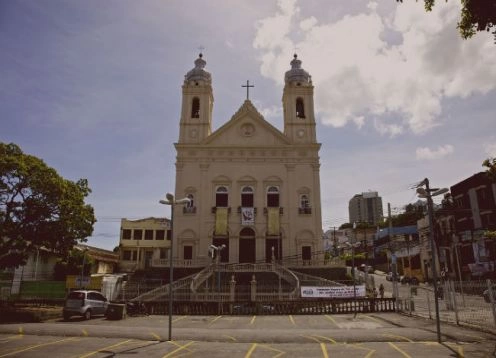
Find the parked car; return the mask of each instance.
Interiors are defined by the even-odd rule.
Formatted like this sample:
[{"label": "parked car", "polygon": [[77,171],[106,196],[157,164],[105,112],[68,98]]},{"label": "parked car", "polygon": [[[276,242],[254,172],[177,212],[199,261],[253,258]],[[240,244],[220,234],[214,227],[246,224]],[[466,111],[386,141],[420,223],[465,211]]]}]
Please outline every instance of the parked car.
[{"label": "parked car", "polygon": [[[489,293],[489,289],[486,289],[483,293],[483,295],[485,302],[489,303],[491,302]],[[493,286],[492,288],[492,292],[493,300],[495,300],[496,302],[496,286]]]},{"label": "parked car", "polygon": [[65,301],[63,311],[63,319],[66,320],[73,316],[81,316],[88,321],[93,315],[105,315],[107,310],[108,302],[107,298],[98,291],[84,290],[77,290],[69,293]]}]

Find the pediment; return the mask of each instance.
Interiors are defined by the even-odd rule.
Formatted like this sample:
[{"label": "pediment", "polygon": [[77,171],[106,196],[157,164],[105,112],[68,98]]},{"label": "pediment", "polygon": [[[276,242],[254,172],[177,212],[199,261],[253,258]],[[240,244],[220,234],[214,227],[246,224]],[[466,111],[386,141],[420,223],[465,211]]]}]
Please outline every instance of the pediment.
[{"label": "pediment", "polygon": [[291,144],[290,140],[283,133],[266,121],[249,100],[246,100],[237,112],[233,116],[230,120],[206,138],[202,144],[217,146],[274,146],[287,145]]}]

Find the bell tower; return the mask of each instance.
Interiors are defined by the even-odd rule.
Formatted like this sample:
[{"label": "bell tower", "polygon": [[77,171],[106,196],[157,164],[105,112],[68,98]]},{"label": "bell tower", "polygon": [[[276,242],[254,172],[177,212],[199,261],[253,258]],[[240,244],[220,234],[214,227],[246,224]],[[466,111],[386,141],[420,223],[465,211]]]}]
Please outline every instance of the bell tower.
[{"label": "bell tower", "polygon": [[313,89],[314,89],[310,75],[305,70],[301,68],[301,62],[295,53],[294,58],[291,62],[291,69],[285,73],[285,84],[282,98],[284,113],[284,134],[291,139],[294,143],[299,144],[316,143],[316,134],[314,110]]},{"label": "bell tower", "polygon": [[201,52],[195,62],[195,67],[186,74],[182,88],[182,106],[180,124],[179,144],[197,144],[211,134],[212,114],[214,97],[211,82],[211,74],[204,69],[206,62],[203,57]]}]

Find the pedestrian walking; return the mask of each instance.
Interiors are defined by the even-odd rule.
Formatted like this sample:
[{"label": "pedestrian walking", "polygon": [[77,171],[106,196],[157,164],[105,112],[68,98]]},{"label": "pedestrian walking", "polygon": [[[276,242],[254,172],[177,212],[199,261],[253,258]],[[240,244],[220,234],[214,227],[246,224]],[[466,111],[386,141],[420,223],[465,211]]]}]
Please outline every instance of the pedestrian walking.
[{"label": "pedestrian walking", "polygon": [[382,298],[384,298],[384,287],[382,283],[381,283],[379,287],[379,291],[381,299]]}]

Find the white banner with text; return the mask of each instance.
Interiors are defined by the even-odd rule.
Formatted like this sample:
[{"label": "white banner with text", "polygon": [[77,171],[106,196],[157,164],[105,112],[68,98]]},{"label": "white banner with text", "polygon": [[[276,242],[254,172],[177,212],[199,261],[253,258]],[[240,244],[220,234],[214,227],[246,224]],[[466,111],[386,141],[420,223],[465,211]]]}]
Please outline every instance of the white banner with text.
[{"label": "white banner with text", "polygon": [[[306,286],[301,286],[301,297],[304,298],[351,298],[355,297],[353,291],[353,286],[336,286],[328,287]],[[355,285],[356,297],[365,297],[366,294],[365,285]]]}]

